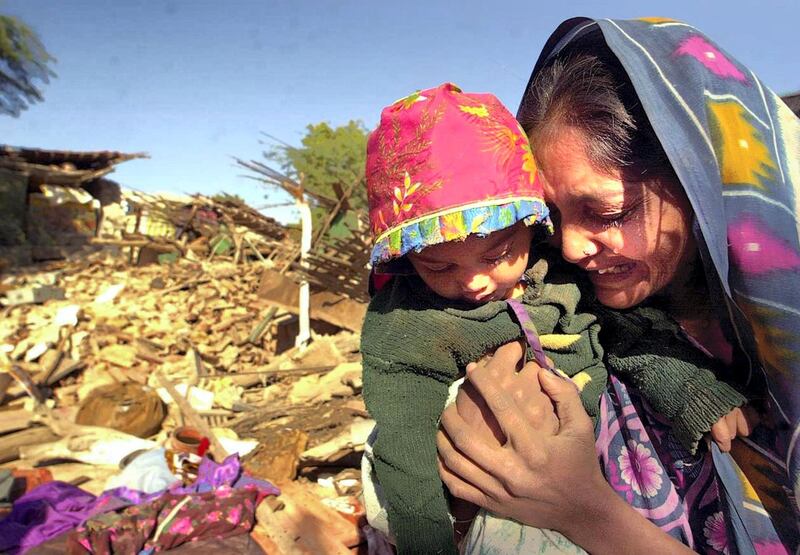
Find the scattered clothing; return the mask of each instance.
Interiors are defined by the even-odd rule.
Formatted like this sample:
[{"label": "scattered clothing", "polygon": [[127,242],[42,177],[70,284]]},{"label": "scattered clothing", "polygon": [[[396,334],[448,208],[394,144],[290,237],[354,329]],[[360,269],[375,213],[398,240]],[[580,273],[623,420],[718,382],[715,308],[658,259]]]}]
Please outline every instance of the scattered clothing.
[{"label": "scattered clothing", "polygon": [[230,486],[221,486],[205,493],[165,493],[150,501],[116,511],[108,512],[90,518],[70,536],[68,554],[90,553],[105,555],[116,553],[138,553],[145,555],[158,551],[165,551],[188,542],[209,538],[223,538],[249,532],[255,523],[255,509],[263,494],[252,484],[236,490]]},{"label": "scattered clothing", "polygon": [[165,490],[175,483],[180,481],[179,477],[170,472],[166,458],[166,451],[164,447],[140,453],[124,467],[120,473],[109,478],[105,485],[105,491],[124,486],[149,494]]},{"label": "scattered clothing", "polygon": [[[0,552],[13,554],[22,553],[46,541],[74,529],[94,516],[127,511],[130,507],[134,514],[142,511],[136,506],[154,507],[164,495],[192,501],[192,495],[200,495],[199,499],[205,499],[214,506],[218,505],[211,499],[217,491],[224,492],[223,499],[232,497],[242,501],[240,512],[246,509],[245,499],[253,499],[256,506],[265,495],[277,495],[281,492],[270,483],[243,475],[241,465],[237,456],[231,455],[220,464],[204,457],[199,469],[197,481],[189,486],[174,485],[167,490],[148,494],[125,487],[121,487],[106,491],[97,497],[76,487],[57,481],[44,484],[17,500],[7,518],[0,522]],[[250,493],[235,496],[231,492],[245,490]]]}]

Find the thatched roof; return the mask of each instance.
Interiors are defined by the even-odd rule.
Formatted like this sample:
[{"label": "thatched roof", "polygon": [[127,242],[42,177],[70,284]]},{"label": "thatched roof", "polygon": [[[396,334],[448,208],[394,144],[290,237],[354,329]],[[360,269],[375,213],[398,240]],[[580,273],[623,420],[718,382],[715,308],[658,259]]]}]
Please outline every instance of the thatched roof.
[{"label": "thatched roof", "polygon": [[115,165],[129,160],[148,157],[147,153],[135,153],[131,154],[114,151],[91,151],[87,152],[22,148],[0,145],[0,167],[23,173],[43,182],[54,185],[79,186],[84,183],[98,178],[113,171]]}]

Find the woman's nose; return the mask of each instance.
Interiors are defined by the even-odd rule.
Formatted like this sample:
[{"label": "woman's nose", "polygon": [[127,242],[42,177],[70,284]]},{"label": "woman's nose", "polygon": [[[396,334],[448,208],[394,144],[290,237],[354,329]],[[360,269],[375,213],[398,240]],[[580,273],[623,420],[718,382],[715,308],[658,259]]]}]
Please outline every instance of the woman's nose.
[{"label": "woman's nose", "polygon": [[563,257],[570,262],[577,263],[586,258],[596,255],[600,250],[599,243],[588,234],[572,227],[561,226],[561,246]]}]

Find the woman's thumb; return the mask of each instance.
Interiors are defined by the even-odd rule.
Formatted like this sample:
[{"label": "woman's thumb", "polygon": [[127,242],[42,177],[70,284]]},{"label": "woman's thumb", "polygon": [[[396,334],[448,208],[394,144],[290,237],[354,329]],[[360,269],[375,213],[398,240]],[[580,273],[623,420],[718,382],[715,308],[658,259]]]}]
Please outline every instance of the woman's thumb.
[{"label": "woman's thumb", "polygon": [[555,407],[555,412],[559,420],[559,434],[590,421],[581,402],[578,389],[570,379],[558,376],[549,370],[541,369],[538,375],[542,389],[550,398]]}]

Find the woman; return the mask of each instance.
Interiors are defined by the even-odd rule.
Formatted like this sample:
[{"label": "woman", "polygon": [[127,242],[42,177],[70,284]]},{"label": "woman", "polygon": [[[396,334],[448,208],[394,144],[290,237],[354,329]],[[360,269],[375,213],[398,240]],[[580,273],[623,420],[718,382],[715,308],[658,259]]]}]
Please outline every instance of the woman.
[{"label": "woman", "polygon": [[[529,525],[555,529],[591,552],[651,549],[675,552],[675,539],[701,552],[759,552],[797,544],[797,518],[785,492],[797,493],[800,464],[797,335],[800,325],[799,248],[796,187],[800,184],[800,128],[796,117],[755,76],[690,26],[666,18],[620,21],[578,19],[566,21],[547,42],[521,104],[518,119],[531,138],[552,206],[559,212],[562,255],[588,273],[600,304],[616,310],[654,304],[666,309],[683,330],[683,338],[728,365],[725,380],[739,382],[764,422],[747,445],[734,442],[734,460],[714,447],[694,458],[678,450],[670,438],[669,423],[650,411],[626,385],[613,379],[602,404],[605,417],[598,426],[596,448],[603,467],[602,475],[589,448],[591,429],[570,388],[540,375],[541,387],[556,405],[557,425],[549,415],[549,403],[537,384],[516,384],[512,366],[520,356],[509,347],[484,368],[472,371],[471,378],[510,440],[501,447],[486,434],[476,442],[474,430],[485,426],[485,417],[466,401],[445,411],[439,442],[442,476],[452,494]],[[750,431],[742,413],[715,434],[732,438]]]}]

